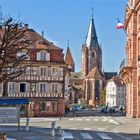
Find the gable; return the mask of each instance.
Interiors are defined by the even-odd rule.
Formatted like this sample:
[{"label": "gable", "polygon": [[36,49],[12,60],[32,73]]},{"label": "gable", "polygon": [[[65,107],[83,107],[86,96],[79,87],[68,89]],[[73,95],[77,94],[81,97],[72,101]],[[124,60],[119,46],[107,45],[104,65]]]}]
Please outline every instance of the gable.
[{"label": "gable", "polygon": [[91,78],[102,79],[103,78],[97,67],[94,67],[89,73],[86,78]]}]

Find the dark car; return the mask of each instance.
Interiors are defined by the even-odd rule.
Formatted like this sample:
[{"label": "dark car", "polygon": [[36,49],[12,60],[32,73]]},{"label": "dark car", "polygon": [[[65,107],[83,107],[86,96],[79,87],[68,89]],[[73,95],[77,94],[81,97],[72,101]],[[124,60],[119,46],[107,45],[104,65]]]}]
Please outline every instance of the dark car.
[{"label": "dark car", "polygon": [[115,113],[116,112],[115,109],[116,108],[110,107],[109,109],[109,113]]}]

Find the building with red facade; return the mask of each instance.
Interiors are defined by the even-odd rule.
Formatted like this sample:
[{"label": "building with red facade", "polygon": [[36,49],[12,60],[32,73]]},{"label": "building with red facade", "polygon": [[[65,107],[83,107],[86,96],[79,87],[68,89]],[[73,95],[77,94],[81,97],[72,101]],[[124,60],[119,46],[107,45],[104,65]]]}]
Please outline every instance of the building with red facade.
[{"label": "building with red facade", "polygon": [[120,76],[125,84],[126,86],[126,115],[130,117],[136,118],[140,118],[140,64],[139,66],[140,58],[139,60],[140,56],[140,1],[138,0],[128,0],[127,3],[126,7],[125,20],[124,28],[126,32],[126,61],[123,61],[120,68]]}]

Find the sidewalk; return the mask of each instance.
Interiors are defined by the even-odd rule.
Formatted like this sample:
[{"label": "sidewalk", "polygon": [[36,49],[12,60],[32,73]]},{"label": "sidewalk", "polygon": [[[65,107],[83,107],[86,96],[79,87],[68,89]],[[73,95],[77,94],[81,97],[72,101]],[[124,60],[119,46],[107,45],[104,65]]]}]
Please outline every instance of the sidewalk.
[{"label": "sidewalk", "polygon": [[139,119],[137,118],[130,118],[123,116],[125,117],[121,117],[117,120],[120,121],[121,121],[122,125],[121,125],[114,129],[114,132],[118,133],[123,136],[129,138],[131,140],[140,140],[140,117]]},{"label": "sidewalk", "polygon": [[55,140],[55,137],[51,136],[50,132],[48,131],[47,131],[43,133],[40,131],[41,132],[37,131],[31,131],[33,130],[28,131],[28,132],[24,130],[25,131],[6,131],[7,137],[8,139],[13,140],[28,140],[26,139],[31,140]]}]

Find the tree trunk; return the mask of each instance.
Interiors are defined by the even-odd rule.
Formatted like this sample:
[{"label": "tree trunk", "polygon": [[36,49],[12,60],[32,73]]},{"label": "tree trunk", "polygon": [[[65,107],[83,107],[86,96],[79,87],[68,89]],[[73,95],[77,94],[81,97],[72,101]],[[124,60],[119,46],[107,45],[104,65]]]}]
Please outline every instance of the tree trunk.
[{"label": "tree trunk", "polygon": [[8,91],[7,93],[8,89],[8,83],[5,79],[5,81],[3,81],[3,93],[2,97],[8,97]]}]

